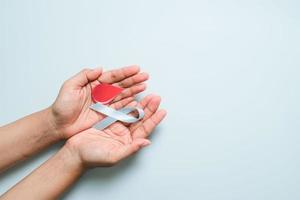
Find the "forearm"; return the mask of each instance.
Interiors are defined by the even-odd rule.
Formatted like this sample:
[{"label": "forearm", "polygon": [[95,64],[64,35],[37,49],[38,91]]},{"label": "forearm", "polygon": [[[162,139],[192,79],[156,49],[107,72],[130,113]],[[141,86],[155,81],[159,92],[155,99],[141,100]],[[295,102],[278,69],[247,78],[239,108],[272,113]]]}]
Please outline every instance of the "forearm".
[{"label": "forearm", "polygon": [[84,168],[83,168],[79,158],[74,154],[65,146],[51,158],[16,185],[4,194],[1,199],[56,199],[69,187],[79,178],[84,171]]},{"label": "forearm", "polygon": [[60,139],[59,135],[56,131],[54,124],[52,120],[52,115],[51,110],[52,109],[48,108],[25,117],[7,125],[0,128],[0,173],[17,162],[23,160],[36,153]]}]

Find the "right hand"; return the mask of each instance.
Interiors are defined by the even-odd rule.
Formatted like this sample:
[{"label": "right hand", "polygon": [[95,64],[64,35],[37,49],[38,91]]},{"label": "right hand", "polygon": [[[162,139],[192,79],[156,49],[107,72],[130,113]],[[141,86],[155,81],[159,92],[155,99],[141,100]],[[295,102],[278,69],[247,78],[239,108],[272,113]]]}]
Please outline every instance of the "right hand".
[{"label": "right hand", "polygon": [[150,144],[148,137],[154,129],[163,119],[166,115],[166,110],[158,110],[161,101],[159,96],[153,95],[149,95],[143,99],[140,103],[134,102],[131,103],[127,106],[138,106],[145,110],[145,117],[140,121],[133,124],[126,124],[119,122],[114,123],[107,128],[101,131],[94,128],[88,129],[70,138],[64,146],[69,149],[77,160],[79,161],[80,165],[84,168],[107,166],[111,166],[117,163],[121,160],[131,155],[146,146]]}]

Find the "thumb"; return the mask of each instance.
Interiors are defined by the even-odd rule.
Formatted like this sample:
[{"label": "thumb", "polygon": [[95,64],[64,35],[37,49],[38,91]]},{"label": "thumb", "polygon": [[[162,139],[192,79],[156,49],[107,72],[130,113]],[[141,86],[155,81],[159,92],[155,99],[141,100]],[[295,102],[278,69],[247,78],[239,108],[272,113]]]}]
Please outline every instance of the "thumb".
[{"label": "thumb", "polygon": [[94,69],[84,69],[78,73],[70,79],[68,80],[68,84],[69,84],[74,87],[83,87],[90,82],[91,82],[99,78],[99,77],[102,73],[102,68],[96,68]]}]

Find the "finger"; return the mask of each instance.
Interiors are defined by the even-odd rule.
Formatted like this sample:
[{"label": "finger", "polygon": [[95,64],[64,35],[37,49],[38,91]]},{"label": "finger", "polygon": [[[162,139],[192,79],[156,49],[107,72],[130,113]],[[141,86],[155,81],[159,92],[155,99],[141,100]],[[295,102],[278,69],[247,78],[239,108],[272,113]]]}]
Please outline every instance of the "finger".
[{"label": "finger", "polygon": [[140,121],[131,125],[130,130],[133,132],[145,121],[149,118],[156,112],[159,107],[161,100],[161,98],[159,96],[155,95],[151,95],[147,97],[141,101],[139,106],[143,109],[145,114],[143,119]]},{"label": "finger", "polygon": [[133,134],[133,137],[136,138],[145,138],[149,136],[157,126],[165,117],[167,113],[165,110],[160,110],[155,113],[148,119],[141,124],[135,131]]},{"label": "finger", "polygon": [[[145,97],[139,102],[134,101],[128,105],[126,106],[128,107],[130,106],[142,108],[144,111],[144,109],[146,106],[151,100],[154,96],[155,95],[152,94],[148,95]],[[131,125],[133,124],[128,124]]]},{"label": "finger", "polygon": [[140,150],[142,148],[147,146],[151,144],[150,140],[142,138],[138,138],[134,140],[133,141],[133,142],[126,145],[122,147],[116,152],[115,151],[114,163],[115,163],[127,157],[128,157],[133,154]]},{"label": "finger", "polygon": [[134,100],[135,101],[133,101],[126,105],[126,107],[134,107],[138,105],[138,102]]},{"label": "finger", "polygon": [[[139,104],[138,103],[137,101],[133,101],[131,102],[124,107],[135,107]],[[138,112],[137,114],[137,112],[132,112],[128,114],[131,116],[137,117]],[[127,127],[128,127],[132,124],[130,123],[128,123],[122,122],[123,125]]]},{"label": "finger", "polygon": [[74,87],[78,87],[80,88],[84,86],[93,81],[97,80],[102,73],[102,68],[97,68],[93,69],[84,69],[77,74],[71,78],[66,82],[67,84]]},{"label": "finger", "polygon": [[138,73],[140,70],[139,66],[134,65],[132,66],[125,67],[118,69],[113,70],[105,72],[104,72],[98,80],[102,83],[109,83],[107,84],[115,83],[121,81]]},{"label": "finger", "polygon": [[148,95],[141,100],[138,105],[139,105],[139,108],[140,106],[143,110],[146,106],[154,96],[157,96],[154,94],[150,94]]},{"label": "finger", "polygon": [[114,108],[114,109],[118,110],[126,106],[132,102],[134,101],[134,97],[129,97],[125,98],[121,100],[110,105],[110,107]]},{"label": "finger", "polygon": [[120,93],[122,94],[120,94],[115,98],[113,102],[115,102],[120,101],[120,100],[125,98],[128,97],[132,96],[132,97],[146,90],[147,85],[144,83],[140,83],[142,84],[135,85],[129,88],[127,88]]},{"label": "finger", "polygon": [[159,106],[161,102],[161,97],[156,95],[155,94],[144,108],[145,115],[143,119],[143,121],[147,120],[150,116],[156,112],[159,107]]},{"label": "finger", "polygon": [[118,86],[123,88],[127,88],[140,83],[145,81],[149,79],[149,75],[147,73],[143,72],[144,73],[139,73],[135,75],[125,79],[115,84]]}]

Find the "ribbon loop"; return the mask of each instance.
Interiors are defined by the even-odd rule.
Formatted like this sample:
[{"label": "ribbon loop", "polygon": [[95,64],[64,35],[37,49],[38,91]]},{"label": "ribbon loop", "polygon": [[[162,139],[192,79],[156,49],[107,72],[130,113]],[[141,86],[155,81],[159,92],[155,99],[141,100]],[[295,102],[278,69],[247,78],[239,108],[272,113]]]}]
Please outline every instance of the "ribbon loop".
[{"label": "ribbon loop", "polygon": [[[99,130],[103,130],[104,129],[113,123],[117,121],[121,121],[127,123],[132,123],[136,122],[144,117],[144,112],[141,108],[133,107],[129,107],[123,108],[119,110],[116,110],[110,107],[104,105],[100,103],[95,103],[90,106],[91,109],[98,112],[108,116],[101,121],[95,124],[93,127]],[[135,110],[137,111],[139,116],[137,118],[133,116],[127,115],[131,112],[133,111]]]}]

